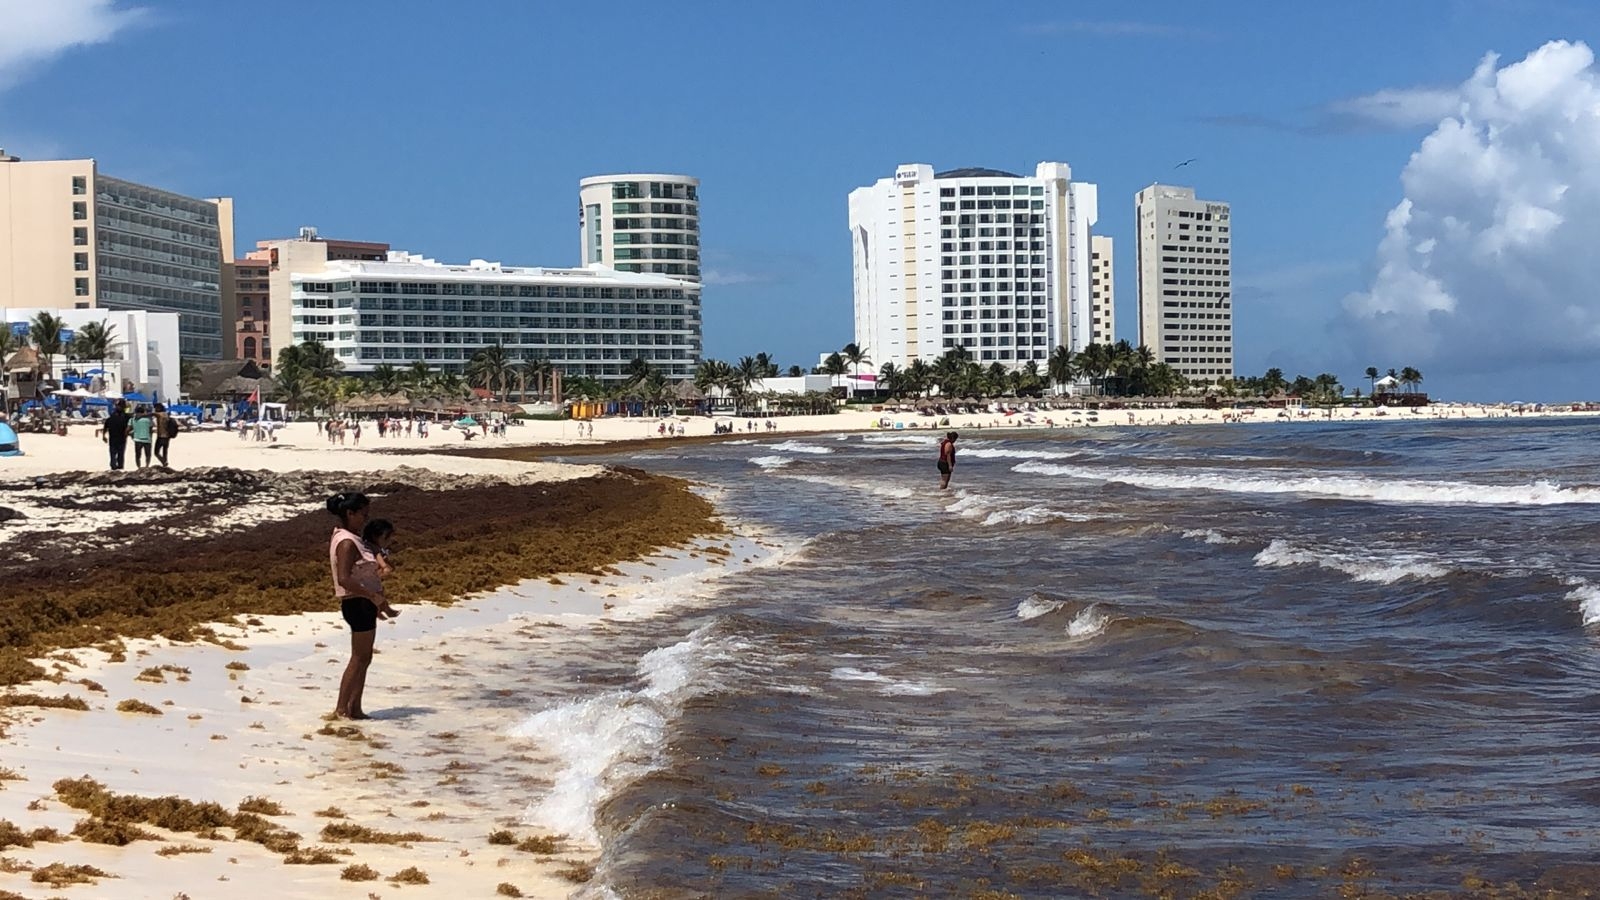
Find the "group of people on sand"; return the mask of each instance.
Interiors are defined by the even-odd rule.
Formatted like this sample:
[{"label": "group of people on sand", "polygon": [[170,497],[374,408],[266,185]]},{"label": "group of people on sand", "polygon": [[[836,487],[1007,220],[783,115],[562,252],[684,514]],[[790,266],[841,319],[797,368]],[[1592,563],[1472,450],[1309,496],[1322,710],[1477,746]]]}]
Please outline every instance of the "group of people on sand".
[{"label": "group of people on sand", "polygon": [[139,405],[130,412],[127,401],[119,398],[95,434],[108,444],[109,466],[113,471],[125,469],[127,445],[131,441],[134,447],[135,467],[141,469],[154,465],[169,469],[170,442],[181,431],[177,420],[168,413],[164,404]]}]

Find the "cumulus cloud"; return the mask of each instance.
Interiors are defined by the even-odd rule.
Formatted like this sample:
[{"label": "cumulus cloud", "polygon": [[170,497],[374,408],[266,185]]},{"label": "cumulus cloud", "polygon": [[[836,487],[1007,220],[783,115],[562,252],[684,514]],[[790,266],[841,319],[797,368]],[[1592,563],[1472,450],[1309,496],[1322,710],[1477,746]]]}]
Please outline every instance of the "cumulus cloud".
[{"label": "cumulus cloud", "polygon": [[[1600,346],[1600,80],[1592,50],[1582,42],[1553,41],[1508,66],[1490,53],[1454,92],[1454,104],[1411,156],[1401,175],[1404,197],[1387,216],[1370,289],[1345,297],[1339,328],[1347,332],[1356,350],[1374,365],[1435,365],[1455,372],[1496,372],[1541,363],[1593,359]],[[1420,102],[1406,109],[1431,114],[1439,109]]]},{"label": "cumulus cloud", "polygon": [[144,16],[143,9],[118,7],[117,0],[0,0],[0,64],[0,90],[13,85],[31,69],[47,62],[71,48],[105,42]]}]

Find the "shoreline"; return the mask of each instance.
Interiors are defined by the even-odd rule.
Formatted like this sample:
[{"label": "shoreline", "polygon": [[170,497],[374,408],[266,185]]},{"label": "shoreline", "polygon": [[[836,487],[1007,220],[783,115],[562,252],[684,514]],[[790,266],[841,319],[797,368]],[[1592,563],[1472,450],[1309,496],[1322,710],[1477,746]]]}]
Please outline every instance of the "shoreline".
[{"label": "shoreline", "polygon": [[[677,480],[626,470],[502,462],[462,468],[501,475],[453,475],[456,461],[440,458],[426,468],[381,473],[219,471],[62,474],[0,484],[0,507],[24,515],[0,524],[12,536],[59,500],[64,520],[89,524],[6,560],[0,592],[8,609],[3,727],[8,781],[0,781],[0,848],[13,861],[0,869],[0,892],[39,897],[54,876],[64,888],[80,865],[96,897],[209,896],[229,880],[268,897],[356,896],[404,885],[408,896],[493,895],[505,883],[526,897],[566,897],[591,869],[595,850],[520,821],[524,802],[553,772],[530,743],[507,734],[530,710],[494,702],[528,687],[519,661],[609,617],[646,614],[651,587],[667,576],[707,577],[767,552],[757,542],[729,535],[708,502]],[[326,514],[319,507],[331,482],[367,487],[383,515],[395,517],[402,534],[391,592],[404,615],[382,628],[370,688],[374,720],[354,724],[326,719],[348,649],[348,631],[326,597]],[[172,817],[140,818],[137,798],[95,811],[65,779],[86,778],[119,796],[215,803],[230,826],[190,829]],[[262,493],[265,521],[230,520],[228,505]],[[380,880],[346,881],[346,866],[369,865]]]}]

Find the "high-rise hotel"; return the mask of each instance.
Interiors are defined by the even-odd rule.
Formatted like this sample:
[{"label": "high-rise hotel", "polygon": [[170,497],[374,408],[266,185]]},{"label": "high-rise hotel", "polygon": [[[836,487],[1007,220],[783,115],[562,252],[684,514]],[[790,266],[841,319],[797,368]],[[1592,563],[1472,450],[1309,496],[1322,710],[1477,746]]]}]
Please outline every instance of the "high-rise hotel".
[{"label": "high-rise hotel", "polygon": [[659,174],[622,174],[590,177],[580,180],[580,228],[583,265],[602,264],[621,272],[656,274],[694,283],[700,283],[699,212],[699,180],[690,176]]},{"label": "high-rise hotel", "polygon": [[179,316],[179,344],[184,358],[221,359],[225,334],[233,329],[221,318],[221,261],[231,257],[233,201],[198,199],[102,174],[94,159],[25,161],[0,151],[0,307],[136,310],[175,313]]},{"label": "high-rise hotel", "polygon": [[1115,344],[1115,308],[1113,239],[1109,236],[1091,235],[1091,343]]},{"label": "high-rise hotel", "polygon": [[1079,351],[1092,340],[1089,228],[1097,221],[1097,190],[1095,184],[1072,181],[1069,165],[1044,161],[1031,177],[991,169],[973,168],[937,172],[925,164],[899,165],[894,175],[849,194],[849,222],[853,246],[855,343],[863,347],[876,365],[892,362],[902,368],[918,358],[930,363],[953,347],[965,348],[975,362],[1018,368],[1033,360],[1043,369],[1054,346],[1063,345]]},{"label": "high-rise hotel", "polygon": [[1197,381],[1214,382],[1234,376],[1230,206],[1226,203],[1197,199],[1193,188],[1153,184],[1136,194],[1137,264],[1140,341],[1153,351],[1155,360],[1166,363],[1183,376]]}]

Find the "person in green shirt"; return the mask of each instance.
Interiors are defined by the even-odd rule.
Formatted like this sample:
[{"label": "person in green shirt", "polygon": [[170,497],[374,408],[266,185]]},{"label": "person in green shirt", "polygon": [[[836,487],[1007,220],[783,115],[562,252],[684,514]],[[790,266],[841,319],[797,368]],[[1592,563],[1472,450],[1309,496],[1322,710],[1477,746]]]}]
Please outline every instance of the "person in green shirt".
[{"label": "person in green shirt", "polygon": [[135,417],[129,425],[129,433],[134,444],[136,468],[144,468],[151,463],[154,421],[147,406],[140,405],[137,410]]}]

